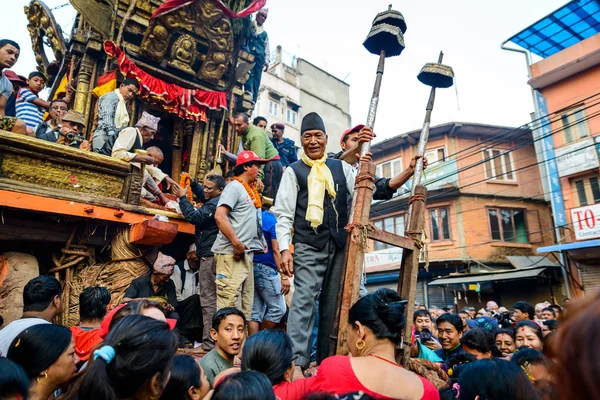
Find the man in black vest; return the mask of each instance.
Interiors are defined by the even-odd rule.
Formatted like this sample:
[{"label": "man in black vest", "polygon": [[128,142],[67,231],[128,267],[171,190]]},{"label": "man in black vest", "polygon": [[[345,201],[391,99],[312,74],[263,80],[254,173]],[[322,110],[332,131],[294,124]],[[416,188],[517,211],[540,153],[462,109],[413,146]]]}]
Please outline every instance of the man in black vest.
[{"label": "man in black vest", "polygon": [[[309,349],[312,323],[314,318],[316,299],[320,291],[319,328],[317,358],[319,362],[328,355],[329,336],[332,331],[338,294],[342,277],[349,203],[354,189],[354,175],[351,164],[326,157],[327,137],[323,121],[317,113],[310,113],[304,117],[301,127],[301,140],[304,151],[300,161],[291,164],[284,172],[274,210],[277,218],[277,235],[281,253],[282,272],[290,276],[295,275],[295,289],[288,320],[288,331],[298,367],[308,369],[310,362]],[[290,251],[292,240],[292,229],[295,253],[293,257]]]}]

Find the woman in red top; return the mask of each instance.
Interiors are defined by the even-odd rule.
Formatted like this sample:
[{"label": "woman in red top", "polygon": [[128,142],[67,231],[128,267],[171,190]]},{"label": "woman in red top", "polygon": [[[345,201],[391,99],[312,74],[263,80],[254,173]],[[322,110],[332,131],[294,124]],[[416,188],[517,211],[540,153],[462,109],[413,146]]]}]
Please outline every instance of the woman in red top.
[{"label": "woman in red top", "polygon": [[395,362],[395,348],[400,342],[405,323],[404,308],[403,302],[397,293],[388,289],[381,289],[362,298],[350,308],[346,332],[348,349],[352,357],[344,356],[335,356],[325,359],[319,367],[313,390],[332,393],[341,395],[347,393],[361,391],[377,399],[430,400],[439,400],[439,393],[431,382],[403,368]]},{"label": "woman in red top", "polygon": [[243,371],[248,370],[253,370],[262,373],[268,377],[271,382],[276,397],[281,400],[302,400],[308,393],[312,392],[312,387],[315,380],[314,377],[292,381],[294,367],[292,347],[290,340],[286,333],[278,330],[263,330],[249,337],[243,347],[241,367]]}]

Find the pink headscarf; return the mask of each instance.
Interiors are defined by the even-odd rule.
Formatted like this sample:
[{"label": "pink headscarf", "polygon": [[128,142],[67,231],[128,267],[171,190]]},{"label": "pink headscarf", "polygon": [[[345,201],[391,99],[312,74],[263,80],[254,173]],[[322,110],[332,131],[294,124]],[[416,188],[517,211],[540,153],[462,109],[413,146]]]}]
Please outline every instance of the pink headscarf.
[{"label": "pink headscarf", "polygon": [[175,259],[160,252],[159,252],[156,260],[153,265],[153,268],[155,272],[167,275],[172,275],[174,271],[174,266],[176,262]]}]

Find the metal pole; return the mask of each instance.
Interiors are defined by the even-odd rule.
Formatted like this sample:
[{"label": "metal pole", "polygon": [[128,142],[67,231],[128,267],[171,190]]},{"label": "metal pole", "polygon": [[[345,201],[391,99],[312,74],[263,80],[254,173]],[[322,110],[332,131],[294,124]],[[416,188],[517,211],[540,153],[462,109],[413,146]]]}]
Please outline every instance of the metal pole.
[{"label": "metal pole", "polygon": [[[381,50],[380,55],[379,62],[377,68],[376,79],[370,104],[366,124],[366,126],[373,129],[375,121],[379,98],[380,91],[384,69],[386,54],[385,50]],[[362,144],[361,151],[361,155],[364,155],[370,151],[371,146],[371,142],[367,142]]]},{"label": "metal pole", "polygon": [[[436,87],[432,85],[429,98],[426,109],[426,114],[418,146],[417,154],[424,155],[426,148],[429,134],[431,117],[435,99]],[[415,195],[415,188],[421,184],[421,179],[423,172],[423,161],[421,157],[416,163],[411,189],[411,196]],[[410,222],[412,211],[412,204],[410,204],[408,210],[407,217],[407,221]],[[438,60],[438,64],[441,64],[443,60],[443,52],[440,52]]]}]

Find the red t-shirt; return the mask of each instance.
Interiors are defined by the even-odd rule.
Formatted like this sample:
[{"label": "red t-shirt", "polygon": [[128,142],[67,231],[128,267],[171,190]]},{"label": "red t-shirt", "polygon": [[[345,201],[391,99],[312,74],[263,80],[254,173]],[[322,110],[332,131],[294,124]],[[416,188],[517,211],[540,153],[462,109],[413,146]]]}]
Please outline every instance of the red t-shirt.
[{"label": "red t-shirt", "polygon": [[[341,395],[348,393],[361,391],[370,396],[377,399],[393,399],[368,390],[356,376],[352,368],[350,356],[333,356],[324,360],[319,367],[317,374],[316,380],[311,390],[331,393]],[[440,400],[439,393],[433,384],[426,379],[419,376],[424,388],[424,393],[421,400]]]},{"label": "red t-shirt", "polygon": [[273,388],[276,398],[280,400],[300,400],[304,398],[307,394],[312,392],[312,387],[317,377],[310,377],[310,378],[295,380],[297,381],[289,382],[285,381],[279,384],[273,386]]},{"label": "red t-shirt", "polygon": [[88,361],[91,351],[99,344],[104,340],[100,336],[100,329],[84,330],[77,326],[72,326],[71,330],[75,343],[75,352],[81,361]]}]

